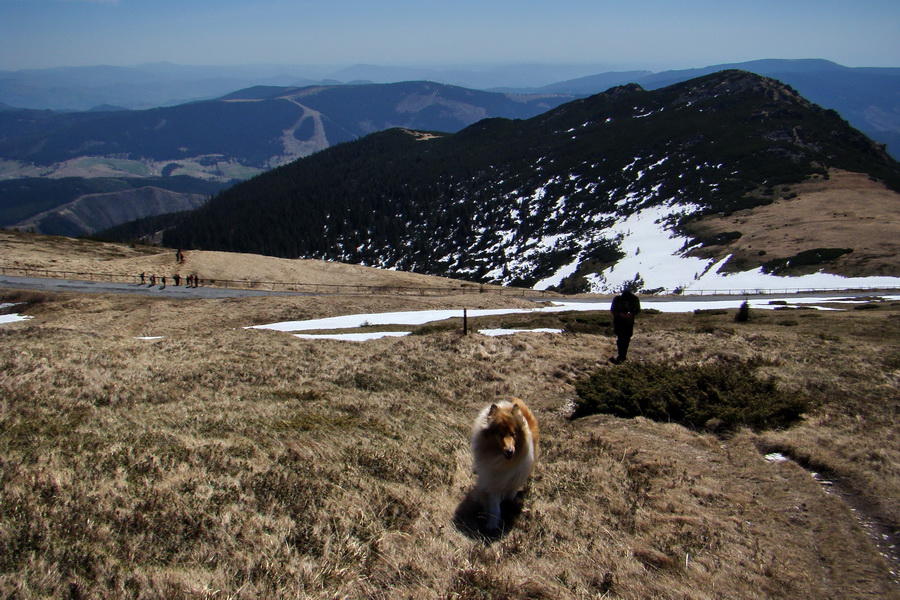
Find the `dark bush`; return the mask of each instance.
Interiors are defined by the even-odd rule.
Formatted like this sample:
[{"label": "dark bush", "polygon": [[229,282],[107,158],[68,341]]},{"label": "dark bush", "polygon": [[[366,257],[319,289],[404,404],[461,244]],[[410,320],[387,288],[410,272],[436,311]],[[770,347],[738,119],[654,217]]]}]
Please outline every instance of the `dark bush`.
[{"label": "dark bush", "polygon": [[612,317],[607,313],[579,313],[568,313],[560,315],[560,319],[563,324],[564,330],[569,333],[588,334],[609,334],[609,329],[613,326]]},{"label": "dark bush", "polygon": [[42,304],[50,300],[51,295],[40,291],[20,290],[7,290],[0,293],[0,304],[7,304],[18,305],[16,312],[21,312],[24,308],[20,305],[31,305]]},{"label": "dark bush", "polygon": [[723,315],[727,314],[727,311],[723,309],[695,309],[692,313],[696,316],[714,316]]},{"label": "dark bush", "polygon": [[854,306],[854,310],[870,310],[877,309],[879,308],[879,304],[875,303],[868,303],[866,304],[865,304]]},{"label": "dark bush", "polygon": [[819,248],[801,252],[791,257],[775,259],[763,263],[762,268],[762,273],[773,274],[787,273],[788,269],[815,266],[831,261],[835,260],[846,254],[852,253],[854,249],[846,248]]},{"label": "dark bush", "polygon": [[735,322],[745,322],[749,321],[749,303],[746,301],[744,301],[739,308],[739,309],[735,316]]},{"label": "dark bush", "polygon": [[675,366],[659,363],[636,363],[601,369],[576,384],[577,397],[572,419],[600,413],[629,418],[640,416],[660,422],[674,422],[699,429],[712,422],[719,423],[718,429],[732,430],[743,425],[757,430],[787,427],[798,419],[808,407],[806,400],[795,394],[779,390],[773,381],[761,379],[754,373],[759,363],[751,362],[720,362],[690,366]]},{"label": "dark bush", "polygon": [[708,236],[695,238],[703,246],[726,245],[742,237],[742,233],[738,231],[730,231]]}]

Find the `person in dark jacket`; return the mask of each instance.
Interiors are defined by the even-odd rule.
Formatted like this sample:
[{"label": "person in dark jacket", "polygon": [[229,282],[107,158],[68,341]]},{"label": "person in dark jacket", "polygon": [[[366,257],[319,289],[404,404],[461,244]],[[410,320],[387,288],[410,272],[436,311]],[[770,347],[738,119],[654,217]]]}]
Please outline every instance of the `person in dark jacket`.
[{"label": "person in dark jacket", "polygon": [[641,309],[640,302],[637,296],[630,289],[625,288],[622,293],[614,298],[610,309],[613,316],[614,330],[617,340],[617,347],[618,355],[609,361],[615,364],[625,362],[629,345],[633,332],[635,318]]}]

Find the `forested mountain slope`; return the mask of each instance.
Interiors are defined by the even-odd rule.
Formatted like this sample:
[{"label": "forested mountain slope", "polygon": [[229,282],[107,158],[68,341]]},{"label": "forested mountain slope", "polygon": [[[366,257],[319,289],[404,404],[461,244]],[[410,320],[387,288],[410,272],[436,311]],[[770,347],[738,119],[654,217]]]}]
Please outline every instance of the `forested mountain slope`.
[{"label": "forested mountain slope", "polygon": [[567,104],[528,120],[486,119],[450,136],[395,129],[340,145],[272,171],[227,190],[165,234],[164,242],[172,246],[252,252],[288,257],[314,257],[484,281],[533,285],[556,278],[563,289],[603,289],[604,272],[626,256],[621,242],[630,233],[616,228],[633,216],[651,216],[653,225],[667,232],[685,232],[687,224],[704,215],[727,214],[773,203],[786,187],[814,177],[826,178],[833,169],[868,174],[896,192],[900,188],[900,169],[882,148],[848,125],[835,111],[820,109],[780,82],[741,71],[724,71],[650,92],[632,84]]}]

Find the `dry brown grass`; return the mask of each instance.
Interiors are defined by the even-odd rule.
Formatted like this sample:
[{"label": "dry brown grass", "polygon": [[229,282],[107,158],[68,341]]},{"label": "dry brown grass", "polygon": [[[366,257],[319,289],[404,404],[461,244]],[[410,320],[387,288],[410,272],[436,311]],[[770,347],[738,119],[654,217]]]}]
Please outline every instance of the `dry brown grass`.
[{"label": "dry brown grass", "polygon": [[184,263],[176,263],[175,250],[148,246],[111,243],[99,243],[95,241],[6,231],[0,231],[0,267],[101,274],[137,276],[142,272],[164,276],[198,274],[206,283],[225,280],[252,282],[284,282],[322,285],[451,288],[458,288],[463,285],[478,290],[478,285],[449,279],[318,260],[280,258],[257,255],[207,251],[184,251]]},{"label": "dry brown grass", "polygon": [[[631,351],[634,360],[687,364],[763,357],[780,385],[812,395],[817,407],[799,427],[779,432],[742,431],[725,439],[672,424],[599,416],[568,420],[576,380],[606,365],[615,341],[602,325],[593,333],[492,338],[449,331],[362,343],[303,341],[288,334],[240,328],[257,323],[346,313],[500,302],[478,295],[453,298],[326,297],[175,301],[152,298],[48,295],[28,309],[34,320],[0,327],[0,595],[5,597],[172,598],[900,598],[888,566],[847,506],[793,462],[769,464],[760,452],[777,449],[842,476],[878,513],[898,523],[900,445],[897,441],[900,305],[835,313],[754,311],[748,324],[735,324],[732,315],[643,315]],[[467,436],[471,421],[484,403],[513,395],[525,398],[542,424],[541,456],[525,498],[509,512],[507,534],[492,542],[473,532],[477,515],[467,495],[473,483]],[[484,325],[526,324],[517,316],[491,318]],[[136,335],[163,335],[163,340],[137,340]]]}]

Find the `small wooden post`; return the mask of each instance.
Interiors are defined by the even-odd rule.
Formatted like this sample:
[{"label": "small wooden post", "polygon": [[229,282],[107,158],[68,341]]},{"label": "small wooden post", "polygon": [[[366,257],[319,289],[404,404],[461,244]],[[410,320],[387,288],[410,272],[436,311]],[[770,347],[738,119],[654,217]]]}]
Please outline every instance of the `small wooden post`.
[{"label": "small wooden post", "polygon": [[467,309],[463,309],[463,335],[467,335],[468,331],[467,322]]}]

